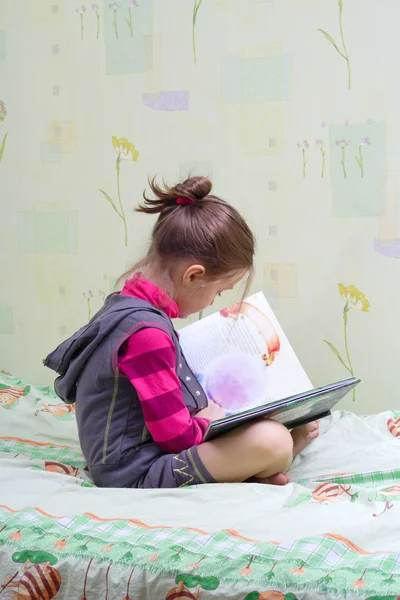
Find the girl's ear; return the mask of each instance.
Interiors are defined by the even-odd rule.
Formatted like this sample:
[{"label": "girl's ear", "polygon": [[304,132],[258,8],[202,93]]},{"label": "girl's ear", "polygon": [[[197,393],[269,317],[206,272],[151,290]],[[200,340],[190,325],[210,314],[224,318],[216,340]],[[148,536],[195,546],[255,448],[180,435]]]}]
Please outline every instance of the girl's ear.
[{"label": "girl's ear", "polygon": [[189,266],[183,273],[182,281],[183,285],[187,286],[194,283],[198,283],[204,281],[205,275],[205,270],[204,266],[198,264],[194,264]]}]

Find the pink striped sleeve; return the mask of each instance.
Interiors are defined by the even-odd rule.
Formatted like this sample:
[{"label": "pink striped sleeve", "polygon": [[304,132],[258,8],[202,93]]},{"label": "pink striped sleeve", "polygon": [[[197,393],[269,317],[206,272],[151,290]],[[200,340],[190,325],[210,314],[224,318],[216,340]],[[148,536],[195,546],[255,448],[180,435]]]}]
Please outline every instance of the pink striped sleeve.
[{"label": "pink striped sleeve", "polygon": [[148,327],[133,334],[125,344],[120,353],[118,364],[120,372],[126,376],[135,388],[142,406],[145,423],[156,444],[164,451],[170,453],[179,452],[202,442],[205,431],[209,423],[208,419],[192,418],[185,404],[180,382],[176,372],[176,353],[174,343],[167,334],[154,327]]}]

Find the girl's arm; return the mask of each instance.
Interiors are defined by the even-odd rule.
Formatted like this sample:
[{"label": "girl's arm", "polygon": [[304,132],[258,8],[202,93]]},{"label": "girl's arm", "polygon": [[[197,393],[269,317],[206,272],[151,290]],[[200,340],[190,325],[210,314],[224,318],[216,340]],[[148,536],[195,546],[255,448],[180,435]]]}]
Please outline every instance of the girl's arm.
[{"label": "girl's arm", "polygon": [[120,351],[118,365],[120,372],[126,376],[135,388],[142,406],[145,423],[156,444],[164,451],[170,453],[179,452],[201,443],[206,429],[209,423],[208,419],[192,417],[185,405],[180,382],[176,372],[176,353],[174,343],[168,335],[159,329],[148,327],[133,334],[124,345]]}]

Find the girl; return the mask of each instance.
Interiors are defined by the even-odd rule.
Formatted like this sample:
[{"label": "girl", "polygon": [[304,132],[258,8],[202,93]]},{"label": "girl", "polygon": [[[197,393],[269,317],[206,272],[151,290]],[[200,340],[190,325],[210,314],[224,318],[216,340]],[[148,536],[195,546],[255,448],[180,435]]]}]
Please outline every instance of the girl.
[{"label": "girl", "polygon": [[81,445],[94,483],[102,487],[166,488],[213,482],[242,482],[254,477],[261,482],[283,485],[289,480],[284,473],[290,466],[294,456],[318,435],[318,424],[314,423],[291,432],[274,421],[264,420],[239,428],[217,439],[202,443],[208,423],[224,416],[223,409],[208,399],[184,359],[171,319],[187,317],[212,305],[214,298],[246,277],[248,287],[252,277],[255,240],[245,221],[233,207],[211,193],[211,182],[203,177],[193,177],[173,187],[159,187],[153,178],[151,185],[155,200],[144,195],[145,203],[136,210],[149,214],[159,213],[147,256],[129,271],[122,292],[110,295],[102,308],[88,324],[63,343],[45,359],[45,365],[60,373],[55,383],[56,392],[67,403],[76,403],[76,415]]}]

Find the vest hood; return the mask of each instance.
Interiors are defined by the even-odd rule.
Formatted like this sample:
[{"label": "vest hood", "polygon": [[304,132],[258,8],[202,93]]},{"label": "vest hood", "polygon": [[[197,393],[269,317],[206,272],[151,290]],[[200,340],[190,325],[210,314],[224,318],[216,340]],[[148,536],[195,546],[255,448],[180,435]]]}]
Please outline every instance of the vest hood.
[{"label": "vest hood", "polygon": [[[62,343],[44,359],[43,364],[56,372],[59,376],[56,380],[54,386],[57,394],[65,403],[74,403],[76,399],[76,386],[81,371],[88,360],[101,344],[107,343],[107,339],[110,333],[121,328],[121,344],[135,331],[131,329],[126,333],[127,327],[125,321],[133,312],[142,311],[151,312],[162,317],[169,323],[169,319],[164,312],[146,301],[117,293],[109,296],[101,310],[83,327]],[[117,372],[117,354],[119,347],[116,347],[113,351],[113,370]],[[166,331],[168,326],[166,322]]]}]

